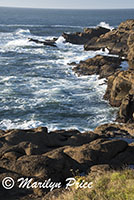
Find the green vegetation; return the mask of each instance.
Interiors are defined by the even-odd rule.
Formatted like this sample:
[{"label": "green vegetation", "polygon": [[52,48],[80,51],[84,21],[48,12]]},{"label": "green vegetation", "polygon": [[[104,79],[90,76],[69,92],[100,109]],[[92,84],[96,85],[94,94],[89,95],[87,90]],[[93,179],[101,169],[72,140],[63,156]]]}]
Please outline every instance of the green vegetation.
[{"label": "green vegetation", "polygon": [[[92,180],[93,184],[93,187],[90,189],[75,189],[77,188],[73,186],[70,190],[71,191],[66,191],[62,194],[55,200],[134,200],[134,170],[126,169],[121,171],[116,171],[106,172],[102,175],[96,176],[93,178],[90,174],[86,177],[85,178],[86,181],[91,182]],[[81,179],[77,178],[78,181]]]}]

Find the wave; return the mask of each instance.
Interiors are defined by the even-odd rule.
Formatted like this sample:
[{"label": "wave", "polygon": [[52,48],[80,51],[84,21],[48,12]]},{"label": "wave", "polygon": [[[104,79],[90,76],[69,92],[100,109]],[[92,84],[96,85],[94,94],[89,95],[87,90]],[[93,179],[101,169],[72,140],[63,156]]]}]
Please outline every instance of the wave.
[{"label": "wave", "polygon": [[29,29],[17,29],[15,32],[16,35],[31,35],[31,33]]},{"label": "wave", "polygon": [[10,41],[4,46],[8,47],[7,46],[9,47],[12,46],[10,47],[15,46],[25,46],[29,45],[28,40],[29,39],[17,39],[15,40]]},{"label": "wave", "polygon": [[81,26],[77,26],[65,25],[51,25],[51,27],[54,27],[61,28],[59,27],[64,28],[82,28],[80,29],[85,28]]},{"label": "wave", "polygon": [[42,27],[47,28],[55,27],[58,28],[67,28],[65,27],[70,28],[81,28],[81,29],[85,27],[81,26],[77,26],[69,25],[59,25],[61,24],[53,25],[38,25],[24,24],[0,24],[0,27],[40,27],[44,28]]},{"label": "wave", "polygon": [[45,126],[45,124],[41,123],[43,122],[37,121],[32,119],[28,121],[28,119],[26,122],[26,120],[22,122],[21,123],[21,119],[18,119],[14,121],[14,122],[9,119],[3,119],[0,123],[0,129],[4,130],[8,130],[16,128],[17,129],[25,129],[36,128],[40,126]]},{"label": "wave", "polygon": [[100,22],[97,26],[103,27],[108,29],[113,30],[114,28],[114,27],[109,25],[108,23],[104,22]]},{"label": "wave", "polygon": [[60,36],[56,42],[56,44],[60,49],[60,47],[64,47],[66,45],[64,44],[65,40],[64,37]]}]

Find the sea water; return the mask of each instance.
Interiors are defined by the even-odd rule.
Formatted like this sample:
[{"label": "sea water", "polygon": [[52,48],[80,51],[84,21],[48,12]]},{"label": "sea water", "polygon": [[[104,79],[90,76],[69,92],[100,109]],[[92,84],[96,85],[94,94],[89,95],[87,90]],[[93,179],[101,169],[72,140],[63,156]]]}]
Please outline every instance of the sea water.
[{"label": "sea water", "polygon": [[[74,62],[78,63],[80,60],[84,60],[92,57],[98,54],[107,54],[107,52],[97,51],[84,51],[83,45],[73,45],[69,43],[65,43],[62,33],[65,32],[72,32],[81,31],[86,27],[95,27],[98,25],[112,29],[117,27],[121,22],[134,17],[134,10],[62,10],[40,9],[3,8],[0,8],[0,129],[11,129],[18,128],[23,129],[34,128],[40,126],[47,126],[50,130],[55,129],[72,128],[76,128],[82,131],[91,130],[101,124],[114,121],[116,117],[117,110],[109,105],[107,101],[103,100],[103,96],[107,87],[104,79],[99,80],[97,75],[79,77],[73,73],[72,68],[68,63]],[[42,40],[54,38],[52,37],[57,37],[57,48],[34,43],[28,41],[28,38],[32,38]],[[122,63],[123,68],[127,68],[127,63]]]}]

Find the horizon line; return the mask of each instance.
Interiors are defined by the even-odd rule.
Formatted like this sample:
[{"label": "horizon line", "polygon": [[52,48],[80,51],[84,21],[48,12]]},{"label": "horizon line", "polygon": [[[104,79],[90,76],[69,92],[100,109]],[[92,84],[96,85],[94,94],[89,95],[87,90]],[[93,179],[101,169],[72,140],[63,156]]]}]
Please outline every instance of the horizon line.
[{"label": "horizon line", "polygon": [[0,6],[0,8],[11,8],[26,9],[44,9],[59,10],[128,10],[126,9],[130,10],[128,9],[134,9],[134,8],[48,8],[36,7],[38,8],[34,7],[25,7],[11,6]]}]

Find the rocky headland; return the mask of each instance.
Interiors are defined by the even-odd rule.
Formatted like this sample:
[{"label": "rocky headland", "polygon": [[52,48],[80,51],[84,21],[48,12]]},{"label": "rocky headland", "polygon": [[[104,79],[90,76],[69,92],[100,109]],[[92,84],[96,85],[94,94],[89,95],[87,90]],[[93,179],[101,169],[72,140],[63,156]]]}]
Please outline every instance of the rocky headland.
[{"label": "rocky headland", "polygon": [[[106,30],[102,28],[84,30],[84,33],[76,33],[68,35],[64,33],[63,34],[67,42],[70,42],[76,44],[84,44],[85,50],[95,50],[108,48],[110,54],[116,54],[116,57],[99,55],[93,58],[82,61],[78,64],[74,63],[73,71],[79,75],[90,75],[95,74],[99,75],[99,78],[106,78],[107,85],[107,89],[105,93],[104,98],[109,101],[110,105],[113,106],[119,107],[117,118],[117,122],[109,124],[105,124],[98,127],[93,131],[84,132],[82,133],[78,130],[62,130],[50,131],[45,127],[39,127],[35,129],[23,130],[0,130],[0,181],[2,182],[5,177],[12,177],[15,182],[15,186],[11,190],[7,190],[0,184],[0,199],[3,200],[9,199],[13,200],[18,199],[24,200],[25,199],[44,199],[44,200],[56,198],[64,189],[67,178],[76,176],[77,174],[82,175],[90,174],[110,170],[116,170],[134,166],[134,20],[127,20],[126,22],[122,22],[117,29],[110,30]],[[43,182],[46,180],[50,179],[54,182],[61,182],[62,187],[51,191],[47,188],[42,188],[36,187],[28,189],[26,188],[19,188],[19,184],[17,180],[22,177],[27,178],[32,178],[32,182]],[[120,65],[125,60],[129,62],[129,68],[123,71]]]}]

